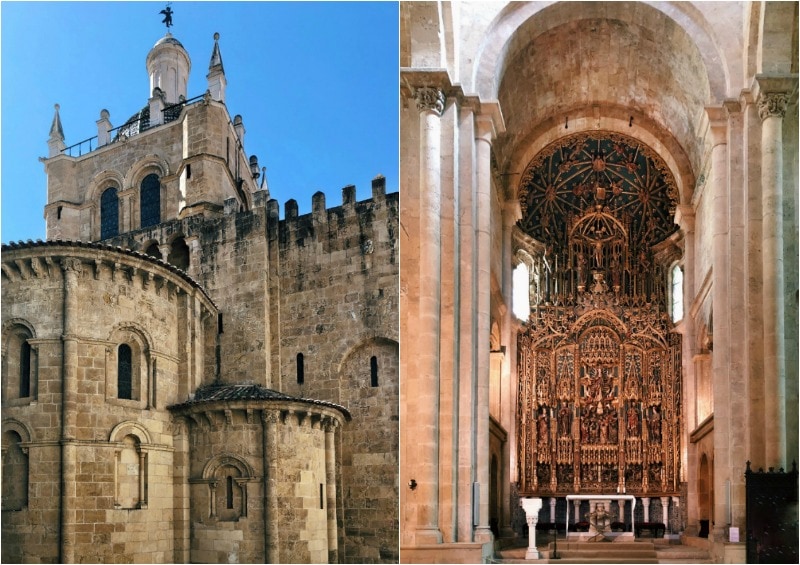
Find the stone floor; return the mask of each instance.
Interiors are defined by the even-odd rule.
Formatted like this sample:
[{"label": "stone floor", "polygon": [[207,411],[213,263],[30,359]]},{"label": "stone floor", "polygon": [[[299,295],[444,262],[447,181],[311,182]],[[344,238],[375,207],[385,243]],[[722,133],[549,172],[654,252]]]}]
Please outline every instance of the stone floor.
[{"label": "stone floor", "polygon": [[491,563],[550,563],[573,564],[584,563],[588,564],[603,563],[661,563],[668,564],[713,563],[706,550],[679,543],[674,540],[656,539],[638,539],[633,542],[612,543],[608,542],[566,542],[563,538],[559,538],[557,548],[559,558],[554,558],[553,544],[551,539],[542,540],[537,545],[542,557],[537,561],[525,559],[527,547],[520,544],[497,550]]}]

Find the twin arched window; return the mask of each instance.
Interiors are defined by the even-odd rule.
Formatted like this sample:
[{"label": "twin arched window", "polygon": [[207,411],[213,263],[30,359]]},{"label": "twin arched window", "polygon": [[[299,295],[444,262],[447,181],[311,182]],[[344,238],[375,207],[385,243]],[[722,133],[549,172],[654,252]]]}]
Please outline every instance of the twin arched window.
[{"label": "twin arched window", "polygon": [[[156,225],[161,222],[161,205],[160,201],[161,191],[160,179],[157,174],[151,173],[144,177],[140,186],[140,227],[144,228]],[[105,189],[101,195],[100,204],[100,214],[101,234],[100,239],[106,239],[117,236],[119,232],[119,202],[118,189],[112,186]]]}]

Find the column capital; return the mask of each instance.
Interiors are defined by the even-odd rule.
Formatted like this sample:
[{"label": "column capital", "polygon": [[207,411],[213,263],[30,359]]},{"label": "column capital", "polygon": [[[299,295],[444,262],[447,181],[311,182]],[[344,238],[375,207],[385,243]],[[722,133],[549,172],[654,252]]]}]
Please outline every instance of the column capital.
[{"label": "column capital", "polygon": [[728,109],[723,106],[706,106],[705,108],[708,119],[710,133],[713,147],[714,146],[727,144],[728,122]]},{"label": "column capital", "polygon": [[789,98],[789,94],[782,92],[761,92],[758,97],[757,104],[759,116],[762,121],[772,117],[783,118],[787,109]]},{"label": "column capital", "polygon": [[680,205],[675,208],[674,223],[680,226],[685,232],[689,233],[694,231],[695,223],[695,213],[691,205]]},{"label": "column capital", "polygon": [[434,113],[438,116],[441,116],[444,110],[446,98],[443,90],[437,87],[424,86],[414,89],[414,97],[417,105],[417,109],[421,112],[429,111]]}]

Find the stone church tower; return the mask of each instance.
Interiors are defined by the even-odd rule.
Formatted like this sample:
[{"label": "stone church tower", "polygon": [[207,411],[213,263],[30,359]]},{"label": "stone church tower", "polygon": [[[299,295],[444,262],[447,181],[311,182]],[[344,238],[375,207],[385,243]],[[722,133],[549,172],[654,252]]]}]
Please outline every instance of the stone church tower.
[{"label": "stone church tower", "polygon": [[[692,541],[717,562],[744,562],[747,530],[745,473],[748,465],[786,475],[798,457],[798,4],[794,2],[418,2],[401,4],[401,162],[403,168],[401,254],[401,553],[403,562],[484,562],[487,556],[543,523],[571,531],[603,501],[631,537],[631,522],[662,523],[668,537]],[[797,560],[796,473],[793,508],[784,523]],[[532,501],[527,516],[520,499]]]},{"label": "stone church tower", "polygon": [[96,139],[67,148],[57,106],[44,162],[48,180],[47,241],[5,244],[2,255],[2,558],[4,562],[309,562],[396,562],[398,558],[398,252],[398,194],[386,194],[383,176],[373,179],[371,199],[356,203],[354,186],[344,187],[342,204],[328,209],[323,193],[313,195],[313,212],[300,217],[296,201],[286,202],[284,221],[261,176],[257,158],[246,154],[243,117],[231,117],[225,104],[227,82],[219,42],[215,34],[205,93],[191,98],[186,90],[192,61],[181,43],[168,32],[146,56],[150,98],[129,120],[113,128],[108,111],[100,111]]}]

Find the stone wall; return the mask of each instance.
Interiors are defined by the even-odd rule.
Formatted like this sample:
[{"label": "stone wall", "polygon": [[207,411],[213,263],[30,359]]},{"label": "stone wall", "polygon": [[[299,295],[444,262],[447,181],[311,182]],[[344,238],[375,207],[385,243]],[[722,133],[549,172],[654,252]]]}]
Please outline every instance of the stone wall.
[{"label": "stone wall", "polygon": [[[355,203],[355,187],[344,188],[342,206],[326,209],[324,195],[315,194],[311,214],[297,216],[297,205],[291,200],[286,206],[286,219],[277,223],[277,203],[270,203],[270,325],[281,329],[272,333],[272,374],[280,377],[280,390],[295,396],[326,400],[344,405],[354,416],[344,427],[339,458],[342,463],[339,488],[342,509],[339,550],[345,562],[376,562],[397,561],[397,555],[398,337],[398,194],[385,194],[385,178],[373,179],[373,198]],[[378,386],[371,387],[371,357],[377,357]],[[298,382],[298,353],[303,355],[303,383]]]}]

